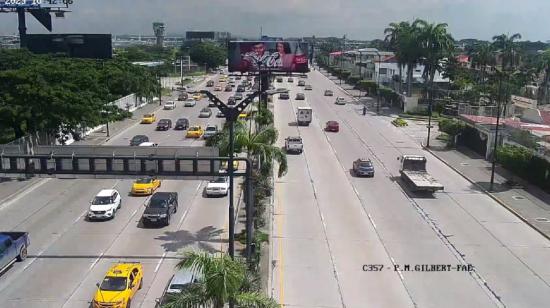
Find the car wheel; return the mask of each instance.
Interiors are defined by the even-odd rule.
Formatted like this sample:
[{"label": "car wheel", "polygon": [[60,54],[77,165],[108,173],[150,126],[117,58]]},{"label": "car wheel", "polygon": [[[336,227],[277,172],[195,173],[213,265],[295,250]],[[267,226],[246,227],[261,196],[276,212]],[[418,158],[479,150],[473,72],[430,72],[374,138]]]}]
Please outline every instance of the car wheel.
[{"label": "car wheel", "polygon": [[170,225],[171,215],[169,214],[166,219],[165,224],[167,226],[169,226]]},{"label": "car wheel", "polygon": [[26,245],[22,247],[20,251],[18,256],[17,257],[17,261],[22,261],[26,259],[27,257],[27,249]]},{"label": "car wheel", "polygon": [[120,209],[122,204],[122,200],[121,199],[118,205],[117,209]]},{"label": "car wheel", "polygon": [[142,289],[143,279],[143,277],[140,281],[140,283],[138,289]]},{"label": "car wheel", "polygon": [[131,299],[129,299],[126,305],[126,308],[130,308],[131,306]]},{"label": "car wheel", "polygon": [[116,215],[116,209],[113,209],[113,213],[111,217],[111,219],[114,219]]},{"label": "car wheel", "polygon": [[177,203],[176,205],[175,203],[174,209],[174,213],[177,213],[178,207]]}]

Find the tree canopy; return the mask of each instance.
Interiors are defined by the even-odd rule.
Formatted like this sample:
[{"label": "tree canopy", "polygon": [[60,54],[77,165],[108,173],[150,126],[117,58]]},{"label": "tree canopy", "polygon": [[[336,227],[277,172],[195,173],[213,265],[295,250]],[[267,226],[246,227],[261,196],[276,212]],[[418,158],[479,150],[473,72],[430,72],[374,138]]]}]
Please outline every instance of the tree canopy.
[{"label": "tree canopy", "polygon": [[133,93],[143,97],[152,97],[156,87],[157,81],[146,68],[135,66],[124,60],[96,60],[61,57],[50,55],[35,55],[25,50],[0,50],[0,127],[3,137],[19,138],[30,133],[38,132],[55,133],[62,127],[70,131],[82,126],[92,127],[119,118],[127,113],[110,104],[114,100]]},{"label": "tree canopy", "polygon": [[227,56],[226,49],[214,43],[206,42],[202,42],[192,46],[189,51],[190,56],[192,61],[199,65],[206,63],[207,67],[213,68],[225,64]]}]

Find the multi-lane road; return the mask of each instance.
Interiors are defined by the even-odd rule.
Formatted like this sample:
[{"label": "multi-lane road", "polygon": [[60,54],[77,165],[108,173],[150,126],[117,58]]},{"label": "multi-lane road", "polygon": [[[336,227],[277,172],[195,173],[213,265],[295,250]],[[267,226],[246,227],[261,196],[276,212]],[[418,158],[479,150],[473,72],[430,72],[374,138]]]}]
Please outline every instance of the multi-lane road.
[{"label": "multi-lane road", "polygon": [[[280,146],[286,136],[300,135],[304,143],[304,154],[288,156],[289,173],[276,181],[271,248],[273,263],[272,294],[282,305],[290,307],[500,307],[549,307],[550,300],[550,242],[421,148],[417,140],[390,124],[389,118],[372,114],[362,115],[362,107],[356,104],[334,105],[336,96],[349,97],[335,84],[317,71],[309,73],[306,83],[312,85],[313,91],[307,91],[286,79],[274,86],[290,88],[290,100],[273,99],[276,126],[280,132]],[[401,154],[421,154],[428,157],[428,171],[445,186],[445,191],[431,197],[410,195],[402,186],[398,176],[399,163],[396,158]],[[350,173],[352,161],[362,156],[373,159],[376,170],[375,178],[355,178]],[[298,106],[310,106],[313,110],[313,121],[309,127],[295,127],[295,113]],[[322,130],[329,119],[340,122],[340,133],[327,133]],[[415,266],[440,265],[438,271],[414,270]],[[306,94],[306,101],[293,100],[298,91]],[[334,90],[334,97],[324,97],[324,89]],[[474,271],[468,271],[467,265],[473,266]],[[454,266],[450,271],[445,271],[448,265]],[[403,270],[408,264],[410,271]]]},{"label": "multi-lane road", "polygon": [[[169,226],[162,228],[143,228],[140,221],[147,197],[133,197],[128,195],[132,181],[111,179],[94,180],[90,179],[67,180],[59,179],[37,179],[35,183],[0,206],[0,231],[29,231],[31,241],[28,260],[14,265],[0,277],[0,307],[36,308],[49,307],[88,307],[96,289],[96,283],[100,282],[112,263],[125,260],[138,261],[144,264],[144,285],[133,300],[133,307],[154,307],[156,298],[160,297],[173,273],[181,249],[205,249],[211,251],[225,250],[227,235],[227,210],[228,198],[203,198],[205,182],[193,180],[164,180],[159,191],[176,191],[179,195],[179,209]],[[161,146],[203,146],[204,140],[185,139],[185,131],[155,131],[156,123],[151,125],[135,124],[112,138],[105,144],[112,145],[128,145],[133,135],[144,134]],[[122,207],[112,221],[90,222],[84,219],[91,199],[101,188],[114,188],[120,191],[123,198]],[[183,107],[183,102],[178,102],[175,110],[160,110],[156,112],[157,119],[168,118],[174,123],[178,118],[187,117],[192,125],[217,124],[221,129],[224,119],[215,118],[216,110],[212,107],[213,115],[209,118],[198,118],[199,110],[208,105],[208,99],[202,99],[193,107]],[[232,93],[219,91],[218,96],[225,100]],[[6,182],[0,185],[17,189],[15,183]],[[0,199],[10,193],[9,189],[2,189]],[[205,81],[194,88],[203,88]]]}]

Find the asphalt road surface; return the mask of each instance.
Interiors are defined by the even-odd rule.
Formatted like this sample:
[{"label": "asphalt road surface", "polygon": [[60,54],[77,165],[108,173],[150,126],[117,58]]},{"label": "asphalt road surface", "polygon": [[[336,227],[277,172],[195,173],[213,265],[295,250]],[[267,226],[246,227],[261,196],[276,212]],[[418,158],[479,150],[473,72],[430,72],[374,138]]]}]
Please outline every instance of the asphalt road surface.
[{"label": "asphalt road surface", "polygon": [[[159,191],[176,191],[179,195],[179,208],[169,226],[161,228],[143,228],[140,220],[147,197],[133,197],[128,195],[132,180],[97,179],[38,179],[37,183],[0,205],[0,231],[28,231],[30,236],[29,258],[23,262],[16,263],[0,277],[0,307],[36,308],[49,307],[88,307],[96,290],[96,283],[100,282],[112,263],[126,260],[143,262],[145,283],[132,302],[132,307],[154,307],[156,298],[160,297],[173,273],[181,249],[204,249],[212,251],[226,250],[227,228],[227,208],[228,198],[203,198],[203,192],[206,182],[193,180],[178,181],[164,180]],[[110,139],[107,144],[118,145],[127,145],[132,136],[140,134],[148,135],[152,141],[167,146],[190,145],[202,146],[205,141],[185,139],[185,131],[170,130],[163,132],[155,131],[156,125],[136,124]],[[89,222],[84,219],[91,200],[101,188],[114,188],[120,191],[123,197],[122,206],[113,220],[101,222]],[[208,99],[201,99],[194,108],[183,107],[182,102],[177,102],[176,110],[158,110],[156,119],[169,118],[174,122],[181,117],[188,117],[191,125],[217,124],[221,128],[224,119],[215,118],[216,111],[214,107],[212,118],[198,118],[199,110],[207,105]],[[9,189],[0,190],[0,200],[9,194]],[[224,100],[232,93],[222,91],[218,96]],[[14,183],[7,182],[0,185],[19,187]],[[235,198],[240,195],[236,191]]]},{"label": "asphalt road surface", "polygon": [[[272,294],[284,306],[297,307],[549,307],[550,298],[550,242],[421,148],[417,141],[392,125],[387,118],[372,114],[362,115],[362,106],[352,103],[341,106],[333,103],[338,95],[351,100],[339,87],[318,72],[309,73],[306,83],[314,86],[311,92],[297,86],[297,78],[292,82],[274,83],[277,88],[283,86],[290,89],[290,100],[274,99],[276,126],[280,132],[279,144],[283,146],[286,136],[301,135],[304,143],[303,155],[288,155],[289,173],[276,181],[272,247],[271,251],[273,261]],[[401,154],[422,154],[428,158],[428,171],[445,186],[445,190],[432,196],[412,195],[399,179],[399,163],[396,158]],[[356,178],[350,174],[352,161],[361,157],[372,158],[376,171],[375,178]],[[309,127],[295,127],[295,113],[298,106],[313,107],[313,121]],[[327,120],[337,120],[340,125],[340,133],[328,133],[323,130]],[[293,100],[298,91],[306,94],[306,101]],[[325,88],[335,91],[333,97],[324,97]],[[436,271],[427,271],[437,264]]]}]

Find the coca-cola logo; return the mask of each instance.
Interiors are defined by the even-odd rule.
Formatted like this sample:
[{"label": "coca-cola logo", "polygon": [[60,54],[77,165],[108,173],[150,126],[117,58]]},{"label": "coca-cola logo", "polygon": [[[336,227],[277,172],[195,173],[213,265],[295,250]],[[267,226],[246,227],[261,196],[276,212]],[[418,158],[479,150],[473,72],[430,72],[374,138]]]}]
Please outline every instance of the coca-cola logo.
[{"label": "coca-cola logo", "polygon": [[303,64],[307,63],[308,60],[306,56],[304,55],[296,55],[295,58],[295,63],[298,64]]}]

